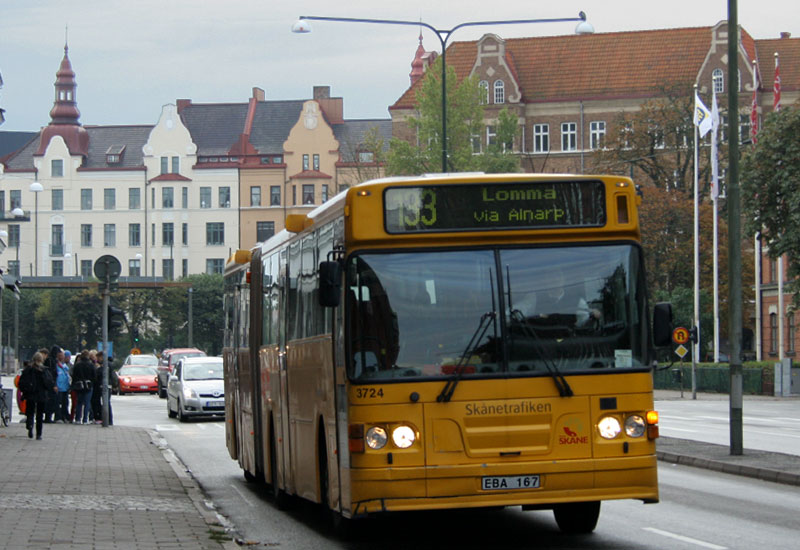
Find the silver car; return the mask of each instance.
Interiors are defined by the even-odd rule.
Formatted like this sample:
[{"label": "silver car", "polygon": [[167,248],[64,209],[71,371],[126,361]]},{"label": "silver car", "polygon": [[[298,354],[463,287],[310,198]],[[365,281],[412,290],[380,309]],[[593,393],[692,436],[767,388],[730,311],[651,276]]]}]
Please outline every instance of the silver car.
[{"label": "silver car", "polygon": [[202,416],[224,415],[225,410],[223,370],[223,360],[219,357],[187,357],[178,361],[168,380],[167,389],[167,411],[170,418],[178,417],[181,422],[186,421],[189,417]]}]

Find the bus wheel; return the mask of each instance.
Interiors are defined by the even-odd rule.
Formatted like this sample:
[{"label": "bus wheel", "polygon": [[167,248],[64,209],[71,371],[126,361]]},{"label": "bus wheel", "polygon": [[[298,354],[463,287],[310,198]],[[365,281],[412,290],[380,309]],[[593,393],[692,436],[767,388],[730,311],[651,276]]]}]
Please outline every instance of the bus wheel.
[{"label": "bus wheel", "polygon": [[595,502],[589,502],[571,503],[556,505],[553,510],[556,522],[563,533],[570,534],[587,534],[592,532],[595,528],[599,517],[600,509],[600,501]]},{"label": "bus wheel", "polygon": [[320,451],[319,462],[320,495],[323,520],[331,532],[337,537],[343,540],[347,540],[351,539],[354,531],[353,526],[353,520],[346,518],[338,511],[330,507],[330,481],[328,469],[327,450],[323,433],[320,432],[319,447]]},{"label": "bus wheel", "polygon": [[254,483],[257,481],[257,477],[248,471],[244,469],[244,477],[247,483]]},{"label": "bus wheel", "polygon": [[271,469],[270,482],[274,504],[280,510],[287,510],[289,507],[289,495],[283,490],[279,488],[278,481],[277,462],[276,443],[275,445],[274,431],[271,424],[270,437],[270,463]]}]

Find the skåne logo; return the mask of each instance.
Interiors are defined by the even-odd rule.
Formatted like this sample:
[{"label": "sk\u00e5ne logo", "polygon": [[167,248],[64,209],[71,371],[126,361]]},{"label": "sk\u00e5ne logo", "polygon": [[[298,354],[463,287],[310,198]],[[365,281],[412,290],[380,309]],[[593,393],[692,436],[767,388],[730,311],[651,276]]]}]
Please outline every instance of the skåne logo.
[{"label": "sk\u00e5ne logo", "polygon": [[559,435],[558,441],[560,445],[568,445],[585,444],[589,443],[588,435],[581,435],[584,431],[583,424],[580,419],[573,418],[567,420],[562,428],[563,432],[563,435]]}]

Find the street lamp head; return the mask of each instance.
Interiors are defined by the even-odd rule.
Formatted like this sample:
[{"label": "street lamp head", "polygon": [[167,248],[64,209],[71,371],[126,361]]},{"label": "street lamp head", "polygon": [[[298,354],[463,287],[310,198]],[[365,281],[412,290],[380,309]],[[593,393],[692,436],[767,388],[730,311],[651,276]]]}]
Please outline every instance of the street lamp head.
[{"label": "street lamp head", "polygon": [[29,189],[31,192],[38,193],[43,191],[44,189],[42,184],[37,181],[33,181],[30,185]]},{"label": "street lamp head", "polygon": [[579,17],[582,21],[577,25],[575,29],[575,33],[579,35],[592,34],[594,33],[594,28],[586,19],[586,15],[584,11],[579,12]]},{"label": "street lamp head", "polygon": [[292,32],[302,34],[306,33],[310,33],[312,29],[308,21],[301,17],[295,23],[292,28]]},{"label": "street lamp head", "polygon": [[5,230],[0,230],[0,239],[6,240],[8,237],[8,232]]},{"label": "street lamp head", "polygon": [[15,207],[11,212],[12,216],[16,218],[24,217],[25,216],[25,212],[19,207]]}]

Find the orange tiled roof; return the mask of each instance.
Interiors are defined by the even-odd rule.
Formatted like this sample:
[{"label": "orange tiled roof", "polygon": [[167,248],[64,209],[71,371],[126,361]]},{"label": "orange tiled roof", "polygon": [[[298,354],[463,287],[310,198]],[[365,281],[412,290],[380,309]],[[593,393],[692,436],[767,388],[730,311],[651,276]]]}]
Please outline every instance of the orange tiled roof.
[{"label": "orange tiled roof", "polygon": [[786,90],[797,91],[800,87],[800,38],[782,38],[778,39],[755,40],[761,83],[761,91],[771,91],[774,80],[774,53],[778,52],[779,58],[782,92]]},{"label": "orange tiled roof", "polygon": [[[518,76],[525,102],[574,100],[604,97],[634,97],[651,95],[665,83],[692,85],[710,48],[713,27],[687,28],[543,37],[506,39],[506,51]],[[477,41],[455,42],[447,50],[447,62],[455,68],[459,81],[468,76],[473,66],[477,52]],[[411,108],[419,81],[401,96],[391,109]],[[752,37],[743,32],[742,44],[748,52],[754,52]]]}]

